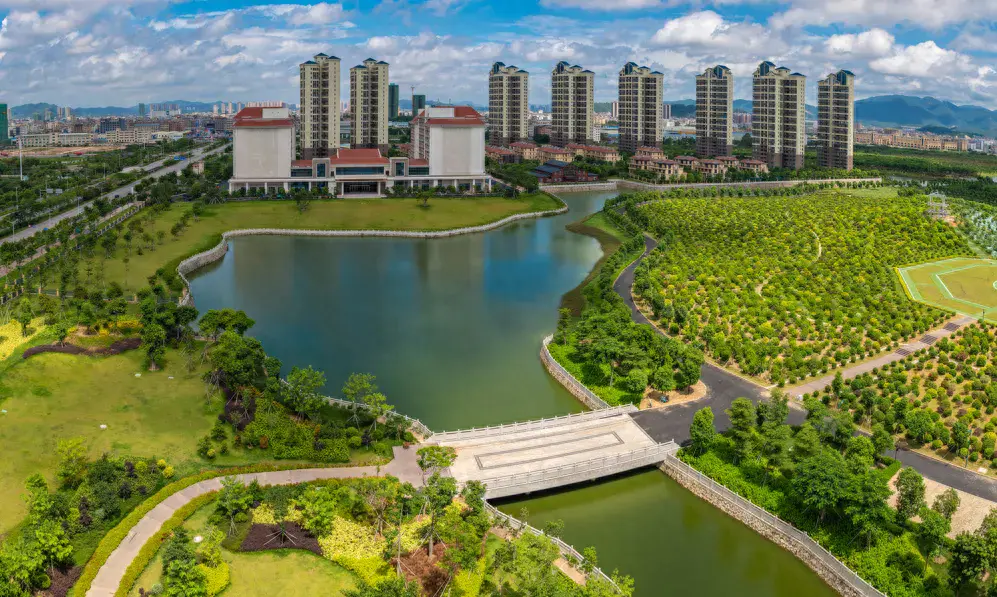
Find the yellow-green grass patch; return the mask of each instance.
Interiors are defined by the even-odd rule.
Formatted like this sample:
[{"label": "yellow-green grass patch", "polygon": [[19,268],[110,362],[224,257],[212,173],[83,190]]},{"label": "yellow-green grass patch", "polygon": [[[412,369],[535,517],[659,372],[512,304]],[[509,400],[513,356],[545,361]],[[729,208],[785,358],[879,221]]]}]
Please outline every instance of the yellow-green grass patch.
[{"label": "yellow-green grass patch", "polygon": [[976,317],[985,315],[988,321],[997,321],[997,261],[988,259],[966,258],[961,257],[941,260],[897,269],[902,282],[911,298],[942,309]]}]

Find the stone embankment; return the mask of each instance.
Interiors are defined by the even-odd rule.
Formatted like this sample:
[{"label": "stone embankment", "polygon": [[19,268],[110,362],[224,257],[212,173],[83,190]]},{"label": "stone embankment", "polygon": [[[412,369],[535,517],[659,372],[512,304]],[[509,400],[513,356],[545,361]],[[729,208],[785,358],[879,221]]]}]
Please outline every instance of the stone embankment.
[{"label": "stone embankment", "polygon": [[870,585],[805,533],[776,517],[697,471],[674,455],[669,455],[659,467],[663,471],[694,494],[741,522],[794,555],[819,576],[833,589],[844,597],[885,597],[885,595]]},{"label": "stone embankment", "polygon": [[541,218],[566,213],[569,209],[565,204],[560,208],[546,211],[517,214],[483,225],[436,231],[363,230],[328,230],[265,228],[255,229],[241,229],[224,232],[220,243],[213,248],[183,260],[177,267],[177,271],[184,283],[185,289],[179,304],[193,304],[193,298],[189,290],[189,282],[187,275],[223,257],[228,252],[228,240],[235,237],[264,235],[277,236],[336,237],[379,237],[402,238],[442,238],[489,231],[519,220]]},{"label": "stone embankment", "polygon": [[666,191],[674,189],[717,188],[723,188],[727,187],[740,188],[770,189],[791,187],[806,184],[838,183],[836,184],[868,182],[882,183],[882,177],[872,177],[868,178],[854,178],[770,181],[753,181],[722,183],[694,183],[652,184],[629,180],[614,180],[598,183],[565,184],[541,185],[541,190],[552,193],[560,191],[574,192],[625,190],[648,191]]},{"label": "stone embankment", "polygon": [[550,335],[543,339],[540,355],[541,360],[549,374],[553,377],[573,395],[589,408],[594,410],[607,409],[611,406],[590,390],[557,362],[549,352],[548,346],[554,336]]}]

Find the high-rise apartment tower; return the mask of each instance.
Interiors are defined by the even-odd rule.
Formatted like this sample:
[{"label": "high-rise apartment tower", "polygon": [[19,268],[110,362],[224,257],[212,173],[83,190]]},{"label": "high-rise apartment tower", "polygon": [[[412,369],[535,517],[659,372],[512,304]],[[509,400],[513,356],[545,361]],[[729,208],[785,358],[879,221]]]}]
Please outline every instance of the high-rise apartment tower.
[{"label": "high-rise apartment tower", "polygon": [[639,146],[659,147],[662,141],[661,118],[663,91],[663,74],[629,61],[619,72],[619,95],[618,99],[619,125],[619,147],[621,151],[635,152]]},{"label": "high-rise apartment tower", "polygon": [[852,170],[853,165],[854,119],[854,90],[855,74],[846,70],[840,70],[818,81],[818,121],[817,147],[818,164],[822,167]]},{"label": "high-rise apartment tower", "polygon": [[789,69],[767,61],[761,63],[753,74],[753,96],[751,126],[752,151],[754,159],[764,161],[770,169],[777,168],[802,169],[804,165],[804,155],[806,143],[805,122],[805,91],[806,77],[799,73],[791,73]]},{"label": "high-rise apartment tower", "polygon": [[489,72],[489,106],[488,123],[490,134],[490,143],[494,145],[504,145],[528,138],[528,72],[513,66],[507,66],[501,62],[495,62]]},{"label": "high-rise apartment tower", "polygon": [[553,69],[551,82],[552,100],[551,143],[557,146],[564,146],[570,143],[588,144],[592,142],[594,121],[594,73],[577,65],[573,66],[562,60]]},{"label": "high-rise apartment tower", "polygon": [[733,95],[734,81],[732,72],[725,66],[719,65],[708,69],[701,75],[696,76],[696,154],[700,158],[731,155],[733,134]]},{"label": "high-rise apartment tower", "polygon": [[378,148],[386,152],[388,148],[388,86],[389,66],[387,62],[368,58],[361,64],[350,69],[350,110],[352,131],[351,136],[351,147],[356,148]]},{"label": "high-rise apartment tower", "polygon": [[388,89],[388,112],[389,120],[394,120],[398,118],[399,112],[400,90],[398,84],[390,83]]},{"label": "high-rise apartment tower", "polygon": [[336,152],[340,144],[340,61],[338,57],[318,54],[313,59],[300,65],[300,100],[299,109],[301,158],[308,159],[327,157]]}]

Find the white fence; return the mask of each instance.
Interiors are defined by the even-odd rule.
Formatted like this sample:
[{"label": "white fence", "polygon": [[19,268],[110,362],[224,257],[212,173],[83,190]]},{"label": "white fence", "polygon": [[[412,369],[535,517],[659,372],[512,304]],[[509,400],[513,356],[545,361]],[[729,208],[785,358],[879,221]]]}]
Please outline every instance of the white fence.
[{"label": "white fence", "polygon": [[670,454],[674,453],[679,447],[673,442],[668,442],[639,449],[628,452],[561,466],[540,469],[532,472],[486,479],[486,496],[491,499],[544,490],[596,479],[660,463]]},{"label": "white fence", "polygon": [[[395,417],[405,420],[409,425],[411,429],[423,437],[423,441],[434,435],[431,429],[419,420],[391,410],[387,415],[388,419]],[[331,404],[347,410],[369,410],[368,405],[361,403],[357,403],[347,400],[330,397],[323,397]]]},{"label": "white fence", "polygon": [[550,354],[548,347],[554,336],[549,334],[543,339],[541,351],[541,359],[550,374],[569,390],[572,394],[590,408],[596,410],[612,408],[611,406],[582,383],[569,372]]},{"label": "white fence", "polygon": [[470,437],[486,437],[505,434],[510,432],[534,429],[546,429],[575,423],[583,420],[604,418],[638,411],[634,405],[628,404],[622,406],[608,407],[604,409],[571,414],[529,421],[508,423],[499,425],[439,432],[434,434],[434,441],[456,441]]},{"label": "white fence", "polygon": [[[671,453],[666,456],[662,463],[664,469],[678,479],[691,480],[700,488],[731,504],[742,516],[735,516],[756,530],[759,524],[766,527],[801,550],[794,554],[832,585],[834,581],[840,581],[841,585],[833,587],[844,595],[853,595],[867,597],[886,597],[884,593],[877,590],[804,532],[770,513],[681,461],[675,454]],[[825,570],[817,570],[808,559],[814,560],[820,563]],[[834,578],[828,578],[822,572],[833,574]]]},{"label": "white fence", "polygon": [[[494,520],[500,523],[504,523],[514,530],[525,532],[538,536],[547,536],[558,548],[565,559],[572,560],[579,565],[585,560],[584,556],[571,546],[559,538],[548,536],[542,531],[501,511],[485,501],[485,509]],[[619,588],[614,581],[599,568],[593,568],[591,573],[605,580],[619,592]]]}]

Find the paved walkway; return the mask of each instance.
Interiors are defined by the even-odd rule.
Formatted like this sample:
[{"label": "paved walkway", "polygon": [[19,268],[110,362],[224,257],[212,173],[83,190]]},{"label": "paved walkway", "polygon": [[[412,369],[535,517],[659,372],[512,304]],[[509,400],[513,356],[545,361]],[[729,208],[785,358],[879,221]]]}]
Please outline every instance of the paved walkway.
[{"label": "paved walkway", "polygon": [[[731,424],[725,412],[737,397],[747,397],[756,403],[763,398],[761,389],[756,385],[712,364],[707,363],[702,366],[701,378],[708,388],[708,393],[702,400],[668,408],[642,411],[633,415],[634,420],[644,428],[652,438],[659,442],[672,440],[682,445],[689,441],[689,428],[696,411],[707,406],[712,408],[717,429],[723,431]],[[997,482],[993,479],[916,452],[899,451],[886,454],[896,458],[905,465],[913,467],[926,478],[967,493],[997,502]],[[659,333],[663,333],[646,318],[635,305],[632,295],[635,269],[647,254],[657,246],[657,241],[645,234],[645,253],[621,273],[614,285],[614,290],[619,294],[630,309],[633,321],[649,325]],[[795,408],[789,411],[789,423],[795,425],[803,423],[805,413]]]},{"label": "paved walkway", "polygon": [[[113,597],[127,569],[144,545],[159,531],[162,526],[177,510],[197,497],[222,488],[221,482],[224,477],[218,477],[197,483],[177,492],[156,506],[137,523],[100,569],[86,597]],[[417,486],[422,486],[422,474],[417,464],[415,448],[404,449],[395,447],[393,461],[382,467],[348,467],[303,469],[233,475],[247,485],[255,480],[262,485],[291,485],[315,480],[385,475],[391,475]]]},{"label": "paved walkway", "polygon": [[[839,370],[844,379],[851,379],[880,367],[906,358],[914,352],[928,348],[940,339],[952,335],[967,324],[977,321],[974,317],[959,315],[951,318],[941,327],[930,331],[918,339],[902,346],[892,352],[847,368]],[[822,390],[832,384],[837,372],[788,389],[787,393],[796,398],[800,398],[803,394],[807,394]]]}]

